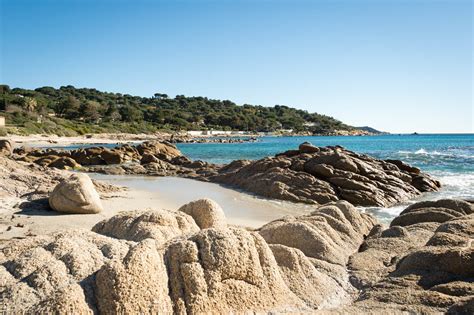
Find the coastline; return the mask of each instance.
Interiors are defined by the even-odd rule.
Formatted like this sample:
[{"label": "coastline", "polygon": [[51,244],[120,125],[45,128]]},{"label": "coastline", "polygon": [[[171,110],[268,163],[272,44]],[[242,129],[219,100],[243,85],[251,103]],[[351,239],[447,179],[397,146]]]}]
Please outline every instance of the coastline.
[{"label": "coastline", "polygon": [[[73,174],[70,170],[60,170],[51,165],[38,163],[41,152],[74,155],[60,150],[31,150],[29,157],[22,149],[14,150],[12,145],[4,142],[2,150],[11,156],[0,158],[0,187],[7,193],[0,195],[3,201],[0,211],[0,275],[5,279],[7,296],[0,305],[9,310],[21,310],[42,307],[46,310],[72,309],[79,313],[97,309],[104,313],[121,310],[124,302],[127,312],[134,313],[154,309],[156,299],[168,300],[157,309],[182,310],[174,291],[193,296],[195,291],[181,291],[182,287],[198,288],[203,302],[190,302],[184,306],[191,311],[247,311],[304,312],[336,308],[342,312],[360,313],[369,310],[416,310],[426,313],[466,307],[469,279],[463,270],[472,266],[469,256],[469,236],[463,226],[472,226],[473,205],[463,200],[442,200],[413,203],[404,209],[389,225],[347,200],[341,199],[326,203],[302,204],[263,198],[211,182],[180,177],[141,176],[146,166],[169,170],[213,169],[223,175],[239,171],[249,164],[256,169],[240,177],[255,183],[255,176],[266,168],[269,172],[262,175],[262,190],[272,191],[271,184],[279,180],[285,180],[288,191],[276,190],[293,196],[300,191],[308,193],[312,186],[335,187],[323,182],[309,181],[309,168],[289,169],[294,159],[315,163],[315,171],[328,169],[335,173],[359,178],[376,174],[391,181],[378,183],[392,188],[393,182],[417,184],[409,178],[424,178],[419,192],[428,191],[426,185],[437,184],[419,169],[397,160],[379,160],[337,147],[316,147],[304,142],[298,148],[256,161],[236,161],[224,166],[209,165],[201,161],[191,161],[174,146],[164,142],[144,142],[134,148],[114,149],[98,148],[80,149],[88,160],[107,169],[106,153],[121,154],[121,163],[113,167],[139,171],[133,175]],[[429,277],[436,280],[450,272],[445,282],[459,294],[439,296],[438,291],[423,287],[410,275],[417,274],[419,257],[427,254],[431,255],[427,261]],[[99,212],[81,212],[87,185],[78,183],[78,178],[88,179],[88,190],[100,195]],[[52,211],[47,204],[59,195],[66,205],[72,204],[74,215]],[[403,292],[415,292],[409,306],[397,304]],[[392,287],[394,270],[403,272],[396,276],[404,286]],[[452,244],[438,243],[436,247],[425,245],[447,238]],[[223,298],[216,299],[215,290],[222,290]],[[138,293],[140,306],[129,292]],[[461,255],[461,260],[451,255],[453,250]],[[233,304],[233,296],[239,296],[238,304]],[[28,303],[21,300],[28,293]],[[448,229],[451,234],[437,233]],[[360,185],[359,194],[367,188]],[[276,171],[281,177],[271,177]],[[97,201],[90,198],[87,204]]]}]

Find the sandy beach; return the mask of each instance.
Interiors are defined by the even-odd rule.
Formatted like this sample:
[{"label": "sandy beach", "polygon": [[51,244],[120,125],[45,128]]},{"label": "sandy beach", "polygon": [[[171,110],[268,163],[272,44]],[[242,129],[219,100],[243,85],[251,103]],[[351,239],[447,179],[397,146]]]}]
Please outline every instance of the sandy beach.
[{"label": "sandy beach", "polygon": [[83,229],[90,230],[94,225],[103,220],[125,211],[144,210],[168,210],[175,211],[181,206],[191,201],[202,198],[211,198],[222,206],[229,224],[250,228],[257,228],[272,220],[288,215],[298,215],[310,213],[315,208],[307,205],[298,205],[287,202],[264,199],[223,187],[217,184],[201,182],[189,179],[177,178],[156,178],[132,176],[115,176],[96,174],[90,174],[91,178],[115,185],[127,187],[122,191],[102,193],[101,198],[105,210],[101,213],[84,215],[78,214],[64,214],[53,211],[36,210],[26,207],[20,210],[19,205],[26,201],[19,198],[2,198],[2,204],[0,208],[0,243],[9,240],[73,229]]},{"label": "sandy beach", "polygon": [[133,143],[139,143],[148,140],[158,139],[166,136],[168,137],[171,135],[165,134],[154,135],[142,134],[97,134],[80,136],[68,137],[53,135],[35,134],[37,135],[29,135],[25,136],[21,135],[10,135],[7,137],[0,137],[0,139],[7,139],[11,140],[19,146],[22,145],[34,147],[61,146],[67,146],[73,144],[110,144]]}]

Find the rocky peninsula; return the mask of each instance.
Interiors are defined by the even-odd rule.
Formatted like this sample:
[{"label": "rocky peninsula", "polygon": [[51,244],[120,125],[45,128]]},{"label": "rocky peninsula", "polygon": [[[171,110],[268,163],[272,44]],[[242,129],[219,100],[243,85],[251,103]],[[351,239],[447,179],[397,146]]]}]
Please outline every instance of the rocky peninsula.
[{"label": "rocky peninsula", "polygon": [[[385,205],[439,188],[439,183],[419,170],[398,161],[381,161],[337,147],[317,148],[305,143],[297,150],[257,161],[239,161],[223,166],[188,160],[171,144],[150,142],[135,147],[124,146],[114,149],[97,148],[66,152],[15,148],[7,141],[0,143],[0,184],[2,201],[21,200],[24,207],[34,207],[38,211],[80,212],[85,217],[108,211],[104,204],[107,193],[121,191],[116,187],[89,179],[86,174],[75,175],[66,170],[72,168],[90,170],[94,168],[122,170],[144,169],[147,175],[153,163],[162,175],[173,174],[214,181],[234,178],[234,185],[253,191],[236,180],[253,170],[254,180],[282,182],[295,191],[297,179],[311,183],[310,187],[330,187],[335,192],[308,190],[306,196],[325,194],[337,197],[325,199],[306,198],[315,208],[310,214],[298,216],[286,216],[253,230],[228,224],[222,208],[212,200],[200,199],[174,210],[152,209],[120,212],[95,223],[91,229],[67,229],[0,243],[0,308],[8,313],[203,313],[216,312],[367,313],[430,313],[471,314],[474,310],[474,247],[474,204],[463,200],[442,200],[416,203],[408,207],[388,226],[380,224],[376,218],[355,208],[358,199],[343,198],[345,189],[370,192],[374,197],[366,200]],[[348,188],[333,178],[346,178],[361,186]],[[2,207],[17,207],[13,202]],[[293,201],[309,202],[294,194],[300,198]],[[63,215],[65,221],[71,215]]]}]

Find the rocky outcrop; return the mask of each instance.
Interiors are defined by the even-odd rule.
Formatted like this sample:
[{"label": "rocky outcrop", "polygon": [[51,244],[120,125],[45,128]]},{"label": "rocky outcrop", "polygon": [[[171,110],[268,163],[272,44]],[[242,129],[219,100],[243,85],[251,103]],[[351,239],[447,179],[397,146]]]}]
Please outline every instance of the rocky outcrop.
[{"label": "rocky outcrop", "polygon": [[346,264],[350,254],[356,251],[363,241],[364,235],[367,235],[374,225],[375,220],[371,217],[365,214],[361,213],[347,202],[343,201],[339,201],[319,208],[309,215],[297,217],[287,216],[264,225],[259,231],[263,238],[270,244],[280,244],[299,249],[308,257],[318,259],[328,263],[343,266]]},{"label": "rocky outcrop", "polygon": [[380,160],[347,150],[339,146],[331,147],[318,147],[306,142],[301,144],[297,150],[292,150],[256,161],[235,161],[223,166],[200,161],[192,161],[182,155],[178,149],[169,142],[148,141],[136,146],[125,144],[112,149],[96,147],[68,151],[60,150],[28,150],[21,148],[15,149],[15,159],[32,162],[45,166],[61,168],[77,168],[83,166],[80,170],[115,175],[130,174],[156,176],[178,176],[216,182],[239,188],[265,197],[312,204],[324,204],[344,199],[355,205],[364,206],[389,206],[414,197],[424,192],[439,190],[440,183],[418,169],[398,160]]},{"label": "rocky outcrop", "polygon": [[59,212],[70,213],[83,214],[98,213],[102,211],[102,206],[99,195],[95,189],[91,180],[87,174],[77,173],[64,180],[57,185],[52,192],[49,198],[49,204],[51,208]]},{"label": "rocky outcrop", "polygon": [[[72,159],[78,164],[82,166],[101,165],[117,165],[129,162],[140,162],[144,155],[147,155],[151,162],[158,160],[170,161],[178,157],[182,156],[180,152],[174,145],[167,142],[151,141],[147,141],[137,146],[133,146],[128,144],[120,145],[112,149],[101,147],[95,147],[83,148],[72,150],[50,149],[35,149],[20,147],[14,150],[16,159],[20,159],[25,161],[38,163],[45,159],[53,160],[60,157]],[[43,162],[42,165],[46,166],[55,167],[54,165],[50,165]],[[153,156],[157,159],[152,159]]]},{"label": "rocky outcrop", "polygon": [[212,164],[201,161],[192,161],[182,155],[180,151],[171,143],[164,141],[147,141],[135,146],[127,144],[118,146],[112,149],[101,147],[92,147],[73,150],[47,149],[36,149],[21,147],[15,149],[13,157],[17,160],[33,163],[43,166],[64,169],[79,169],[86,172],[94,172],[113,175],[122,175],[127,174],[157,176],[177,176],[204,179],[208,176],[217,174],[217,165]]},{"label": "rocky outcrop", "polygon": [[[72,231],[14,241],[0,249],[0,307],[14,313],[29,312],[68,313],[162,313],[303,312],[325,311],[339,313],[434,313],[471,314],[473,309],[474,289],[472,284],[474,260],[474,206],[464,201],[442,200],[410,206],[406,214],[415,209],[432,209],[427,211],[451,210],[461,214],[443,222],[424,221],[417,217],[407,218],[403,226],[393,224],[387,228],[377,224],[371,216],[360,212],[348,202],[340,201],[317,208],[310,214],[297,217],[286,217],[269,223],[256,231],[230,226],[199,228],[193,217],[182,212],[152,211],[123,213],[94,226],[94,232]],[[198,219],[206,217],[209,211],[190,211]],[[201,203],[196,203],[186,206],[192,210]],[[211,201],[206,201],[209,210],[215,206]]]},{"label": "rocky outcrop", "polygon": [[[375,228],[365,241],[359,252],[351,257],[348,266],[352,271],[353,283],[363,292],[354,306],[368,309],[374,305],[381,305],[402,311],[408,311],[420,313],[446,312],[454,314],[468,314],[472,312],[472,302],[474,298],[474,288],[472,281],[474,274],[474,248],[472,244],[474,237],[474,205],[460,200],[440,200],[433,202],[421,202],[408,207],[403,214],[396,218],[389,229]],[[449,218],[439,219],[442,212],[449,213]],[[416,214],[418,208],[424,215]]]},{"label": "rocky outcrop", "polygon": [[240,188],[266,197],[313,204],[323,204],[339,200],[346,200],[355,205],[366,206],[389,206],[418,195],[427,191],[436,191],[440,187],[440,183],[418,169],[407,165],[401,161],[388,160],[384,161],[350,151],[339,146],[331,147],[316,147],[308,143],[303,143],[298,150],[291,150],[277,155],[252,162],[234,162],[220,169],[218,175],[212,175],[207,178],[212,181]]},{"label": "rocky outcrop", "polygon": [[9,140],[4,139],[0,139],[0,156],[10,156],[13,152],[13,143]]}]

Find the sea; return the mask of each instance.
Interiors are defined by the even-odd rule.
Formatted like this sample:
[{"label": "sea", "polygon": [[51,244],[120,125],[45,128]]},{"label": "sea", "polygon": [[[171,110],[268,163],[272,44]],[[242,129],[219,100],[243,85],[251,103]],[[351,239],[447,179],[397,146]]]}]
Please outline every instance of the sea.
[{"label": "sea", "polygon": [[[257,142],[231,143],[188,143],[176,144],[182,153],[193,160],[201,160],[219,164],[228,163],[237,159],[255,160],[291,149],[296,149],[302,142],[309,142],[317,146],[331,146],[338,145],[357,152],[367,154],[380,159],[398,159],[420,168],[423,172],[427,172],[442,183],[440,192],[426,193],[416,198],[389,208],[372,207],[360,208],[360,210],[372,213],[382,221],[388,223],[409,204],[424,200],[435,200],[445,198],[451,198],[474,199],[474,134],[419,134],[415,135],[401,134],[391,134],[389,135],[365,136],[306,136],[284,137],[260,137]],[[175,183],[173,179],[160,179],[156,178],[156,190],[162,190]],[[283,203],[278,207],[283,208],[293,207]],[[270,203],[279,203],[271,199]],[[152,183],[146,181],[147,187]],[[119,182],[126,185],[127,181]],[[70,149],[78,147],[71,145]],[[249,197],[242,195],[244,199]],[[219,198],[217,192],[215,197]]]}]

